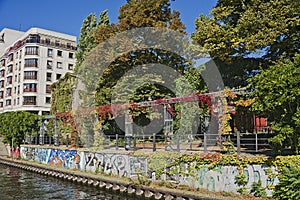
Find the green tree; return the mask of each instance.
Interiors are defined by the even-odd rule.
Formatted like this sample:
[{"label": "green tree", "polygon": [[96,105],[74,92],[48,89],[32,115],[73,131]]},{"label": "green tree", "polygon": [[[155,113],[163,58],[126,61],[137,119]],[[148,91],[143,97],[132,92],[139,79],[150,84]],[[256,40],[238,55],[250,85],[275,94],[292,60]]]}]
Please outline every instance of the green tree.
[{"label": "green tree", "polygon": [[278,134],[270,140],[280,148],[278,150],[286,146],[291,146],[294,153],[298,155],[300,144],[300,86],[300,54],[297,54],[293,60],[285,59],[276,63],[266,70],[263,70],[261,73],[250,80],[251,85],[249,86],[254,88],[254,91],[250,94],[250,98],[254,98],[254,102],[252,105],[252,109],[263,116],[267,116],[272,123],[272,129]]},{"label": "green tree", "polygon": [[1,113],[0,116],[0,135],[5,137],[4,138],[3,142],[6,143],[10,144],[13,138],[14,144],[15,145],[20,145],[25,138],[26,135],[30,135],[35,134],[39,131],[39,123],[38,125],[39,116],[36,114],[31,113],[24,111],[18,111],[14,112],[9,112]]},{"label": "green tree", "polygon": [[[278,60],[282,57],[289,58],[293,57],[299,50],[299,33],[298,29],[300,24],[300,20],[299,15],[300,5],[298,1],[288,0],[284,1],[280,0],[269,0],[265,1],[257,0],[219,0],[211,12],[211,17],[201,15],[196,21],[196,32],[191,37],[208,51],[211,56],[217,62],[224,79],[228,86],[234,86],[245,85],[245,80],[261,67],[267,68],[270,61],[274,61]],[[238,82],[234,85],[234,81]]]},{"label": "green tree", "polygon": [[[151,0],[147,1],[135,0],[131,0],[121,7],[119,15],[119,22],[114,26],[99,27],[96,36],[98,42],[100,43],[117,32],[142,27],[163,27],[182,32],[184,32],[185,27],[178,16],[180,16],[179,12],[170,10],[170,0]],[[147,49],[136,52],[131,52],[122,56],[112,63],[100,79],[97,89],[96,99],[97,105],[103,105],[110,104],[111,100],[111,91],[121,77],[129,70],[135,66],[150,63],[158,63],[167,65],[175,69],[182,74],[187,65],[185,60],[177,55],[169,52],[157,49]],[[165,88],[159,86],[159,84],[151,85],[145,84],[143,88],[140,88],[140,91],[143,91],[144,95],[135,94],[134,101],[144,101],[149,99],[150,95],[154,95],[150,98],[155,99],[172,96]]]}]

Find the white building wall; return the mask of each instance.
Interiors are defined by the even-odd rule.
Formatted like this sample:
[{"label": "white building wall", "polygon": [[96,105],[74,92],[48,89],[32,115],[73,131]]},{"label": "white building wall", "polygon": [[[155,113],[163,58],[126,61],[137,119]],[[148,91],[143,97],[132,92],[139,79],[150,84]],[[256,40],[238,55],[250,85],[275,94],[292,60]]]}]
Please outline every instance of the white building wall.
[{"label": "white building wall", "polygon": [[[58,75],[62,77],[68,72],[72,73],[74,69],[69,67],[69,65],[75,66],[76,37],[43,29],[36,28],[32,28],[11,43],[11,46],[6,48],[4,52],[0,56],[0,61],[4,59],[6,62],[4,67],[0,65],[0,70],[5,69],[5,77],[0,77],[0,81],[5,80],[4,88],[0,88],[0,92],[2,91],[4,94],[3,98],[0,98],[0,105],[2,101],[3,107],[0,106],[0,112],[3,112],[21,110],[34,111],[40,113],[50,111],[50,103],[45,100],[51,98],[51,93],[46,91],[46,87],[57,81]],[[25,55],[26,47],[38,47],[38,55]],[[37,75],[36,79],[24,80],[26,70],[27,71],[36,71]],[[35,105],[24,105],[24,98],[29,96],[35,96],[36,100]],[[37,67],[33,66],[25,67],[25,59],[38,59],[38,63]],[[39,42],[27,43],[26,42],[30,34],[33,34],[40,37]],[[24,84],[29,84],[36,84],[37,90],[24,91]],[[12,50],[8,50],[19,41],[24,41],[21,46]],[[8,55],[12,53],[14,54],[14,60],[8,63]],[[13,73],[8,73],[7,69],[11,63],[13,66]],[[12,85],[7,82],[7,76],[12,76]],[[47,67],[48,61],[52,61],[52,70]],[[7,88],[12,88],[11,97],[7,93]],[[52,49],[52,57],[48,57],[48,49]],[[47,80],[47,73],[51,73],[52,77],[51,80]],[[6,105],[6,100],[11,100],[11,105]],[[46,38],[50,39],[50,43],[46,43]],[[62,54],[61,56],[57,55],[59,50]],[[54,44],[59,40],[59,45]],[[72,58],[69,57],[71,53]]]}]

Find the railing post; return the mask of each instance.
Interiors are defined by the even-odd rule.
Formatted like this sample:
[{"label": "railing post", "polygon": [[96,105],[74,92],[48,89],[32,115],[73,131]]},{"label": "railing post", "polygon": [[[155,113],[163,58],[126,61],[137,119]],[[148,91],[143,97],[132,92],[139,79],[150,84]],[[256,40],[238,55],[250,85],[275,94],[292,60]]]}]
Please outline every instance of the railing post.
[{"label": "railing post", "polygon": [[119,137],[117,133],[116,135],[116,150],[118,150],[119,144],[118,145],[119,141]]},{"label": "railing post", "polygon": [[153,133],[153,152],[157,151],[156,150],[156,135],[157,134]]},{"label": "railing post", "polygon": [[240,139],[240,131],[237,131],[237,152],[239,156],[241,152]]},{"label": "railing post", "polygon": [[194,135],[190,134],[190,150],[192,150],[193,136]]},{"label": "railing post", "polygon": [[258,140],[257,133],[255,133],[255,142],[256,152],[258,152]]}]

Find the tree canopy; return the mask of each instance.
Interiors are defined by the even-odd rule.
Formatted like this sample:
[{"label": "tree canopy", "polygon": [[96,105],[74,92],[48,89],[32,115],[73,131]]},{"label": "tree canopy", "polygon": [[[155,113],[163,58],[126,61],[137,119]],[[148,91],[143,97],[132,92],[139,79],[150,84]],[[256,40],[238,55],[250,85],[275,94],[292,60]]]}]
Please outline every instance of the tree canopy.
[{"label": "tree canopy", "polygon": [[11,143],[13,138],[14,144],[15,145],[20,145],[23,141],[24,140],[26,135],[37,134],[39,130],[38,119],[39,121],[39,116],[36,114],[31,113],[24,111],[17,111],[15,112],[9,112],[1,113],[0,116],[0,135],[4,136],[4,143]]},{"label": "tree canopy", "polygon": [[292,59],[285,59],[277,62],[250,80],[251,84],[249,87],[253,87],[254,90],[249,97],[254,98],[254,102],[252,105],[252,109],[262,116],[266,116],[272,123],[272,127],[278,135],[270,140],[277,145],[280,151],[282,147],[291,146],[293,151],[298,154],[300,143],[300,66],[300,54],[298,54]]},{"label": "tree canopy", "polygon": [[[257,0],[219,0],[216,6],[212,9],[210,17],[202,15],[195,21],[196,26],[196,30],[191,37],[206,49],[212,58],[216,60],[224,79],[225,85],[238,87],[240,83],[244,87],[247,83],[246,78],[254,75],[257,69],[268,67],[270,61],[275,61],[280,59],[281,57],[290,58],[299,52],[299,34],[300,20],[299,15],[300,5],[298,1],[288,0],[284,1],[280,0],[269,0],[265,1]],[[229,81],[234,80],[235,84]]]}]

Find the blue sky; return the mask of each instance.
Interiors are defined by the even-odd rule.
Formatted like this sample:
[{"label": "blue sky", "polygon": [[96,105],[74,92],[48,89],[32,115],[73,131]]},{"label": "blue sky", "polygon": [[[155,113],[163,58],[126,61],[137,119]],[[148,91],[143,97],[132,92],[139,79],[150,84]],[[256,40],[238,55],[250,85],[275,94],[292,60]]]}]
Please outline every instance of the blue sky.
[{"label": "blue sky", "polygon": [[[116,23],[120,6],[126,3],[126,0],[53,0],[49,1],[33,0],[0,0],[0,30],[6,27],[8,28],[25,31],[32,27],[38,27],[69,34],[79,36],[81,26],[84,19],[88,14],[93,13],[99,14],[103,10],[108,9],[111,22]],[[195,28],[194,21],[200,14],[208,15],[210,10],[216,5],[216,0],[177,0],[175,1],[171,1],[171,6],[172,8],[181,12],[181,18],[187,28],[187,32],[190,33],[194,32]]]}]

